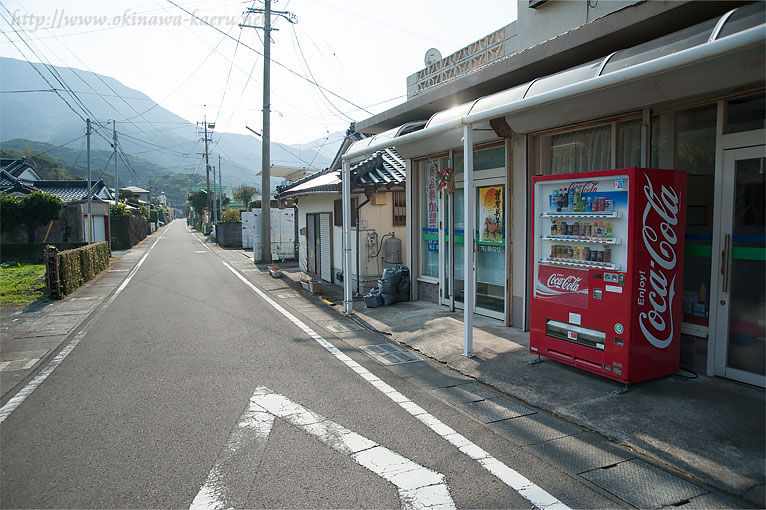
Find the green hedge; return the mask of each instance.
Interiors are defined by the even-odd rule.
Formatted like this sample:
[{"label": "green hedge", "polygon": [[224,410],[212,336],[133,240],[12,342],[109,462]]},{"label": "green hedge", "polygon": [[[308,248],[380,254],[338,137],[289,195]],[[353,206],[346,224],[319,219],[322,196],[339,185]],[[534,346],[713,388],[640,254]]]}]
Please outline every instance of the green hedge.
[{"label": "green hedge", "polygon": [[91,279],[97,274],[108,267],[110,255],[109,246],[107,242],[100,242],[78,248],[71,250],[67,250],[59,253],[59,269],[60,287],[64,295],[69,294],[83,284]]}]

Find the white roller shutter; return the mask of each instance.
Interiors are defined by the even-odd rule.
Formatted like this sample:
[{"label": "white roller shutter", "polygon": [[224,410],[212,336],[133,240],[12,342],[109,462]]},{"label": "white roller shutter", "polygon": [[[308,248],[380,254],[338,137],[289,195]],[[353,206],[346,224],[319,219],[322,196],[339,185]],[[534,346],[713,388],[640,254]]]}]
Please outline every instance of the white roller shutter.
[{"label": "white roller shutter", "polygon": [[330,213],[320,213],[320,254],[321,258],[320,265],[320,276],[322,280],[330,282],[332,281],[332,234],[331,217]]}]

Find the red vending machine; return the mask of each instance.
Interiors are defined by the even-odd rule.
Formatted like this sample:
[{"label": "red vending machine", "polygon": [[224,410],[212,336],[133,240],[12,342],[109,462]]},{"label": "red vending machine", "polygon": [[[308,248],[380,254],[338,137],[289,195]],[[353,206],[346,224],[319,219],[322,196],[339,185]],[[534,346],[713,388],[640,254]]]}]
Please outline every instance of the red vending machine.
[{"label": "red vending machine", "polygon": [[533,264],[530,347],[531,352],[628,384],[671,374],[679,369],[685,217],[686,211],[686,174],[680,170],[628,169],[533,177]]}]

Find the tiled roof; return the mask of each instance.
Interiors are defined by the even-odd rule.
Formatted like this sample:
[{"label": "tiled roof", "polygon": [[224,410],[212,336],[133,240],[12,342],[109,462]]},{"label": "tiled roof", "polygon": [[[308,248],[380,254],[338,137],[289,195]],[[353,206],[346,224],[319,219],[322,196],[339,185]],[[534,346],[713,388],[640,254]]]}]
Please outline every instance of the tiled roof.
[{"label": "tiled roof", "polygon": [[[38,190],[57,195],[64,202],[87,199],[87,185],[85,180],[79,181],[69,181],[43,180],[41,181],[34,181],[33,186]],[[102,179],[97,181],[91,181],[92,185],[92,197],[96,199],[98,194],[102,191],[105,185]]]},{"label": "tiled roof", "polygon": [[354,183],[366,187],[371,187],[402,185],[406,179],[406,169],[405,162],[393,148],[389,148],[384,150],[376,152],[366,159],[352,167],[352,174],[354,178]]},{"label": "tiled roof", "polygon": [[2,170],[7,172],[14,177],[18,177],[26,171],[29,170],[39,179],[39,176],[32,166],[23,158],[17,159],[4,158],[0,160],[0,167]]},{"label": "tiled roof", "polygon": [[[28,194],[34,191],[41,191],[53,194],[59,197],[62,201],[66,202],[87,199],[87,185],[85,180],[72,181],[66,180],[46,180],[28,181],[15,178],[3,170],[0,174],[0,192],[4,192],[8,193],[17,192]],[[97,181],[91,181],[92,185],[92,198],[95,200],[101,200],[98,196],[106,187],[102,179]]]},{"label": "tiled roof", "polygon": [[18,180],[11,174],[4,169],[0,171],[0,186],[4,187],[5,186],[12,186]]},{"label": "tiled roof", "polygon": [[[393,147],[372,154],[366,159],[351,166],[352,189],[367,188],[371,187],[376,188],[396,186],[402,186],[406,179],[406,169],[405,162]],[[331,167],[294,182],[277,187],[277,197],[282,198],[294,195],[321,192],[341,192],[341,186],[340,169]],[[365,135],[350,132],[338,153],[342,155],[349,144],[365,139]],[[336,157],[337,163],[340,164],[340,159]]]}]

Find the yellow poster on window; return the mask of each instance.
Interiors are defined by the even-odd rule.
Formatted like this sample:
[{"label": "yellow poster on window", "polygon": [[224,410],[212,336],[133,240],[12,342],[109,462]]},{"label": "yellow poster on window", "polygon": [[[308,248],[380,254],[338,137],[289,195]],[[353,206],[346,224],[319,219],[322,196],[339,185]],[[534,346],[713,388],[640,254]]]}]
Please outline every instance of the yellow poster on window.
[{"label": "yellow poster on window", "polygon": [[503,185],[497,186],[487,186],[478,188],[478,223],[477,228],[479,232],[479,243],[497,245],[504,245],[504,208]]}]

